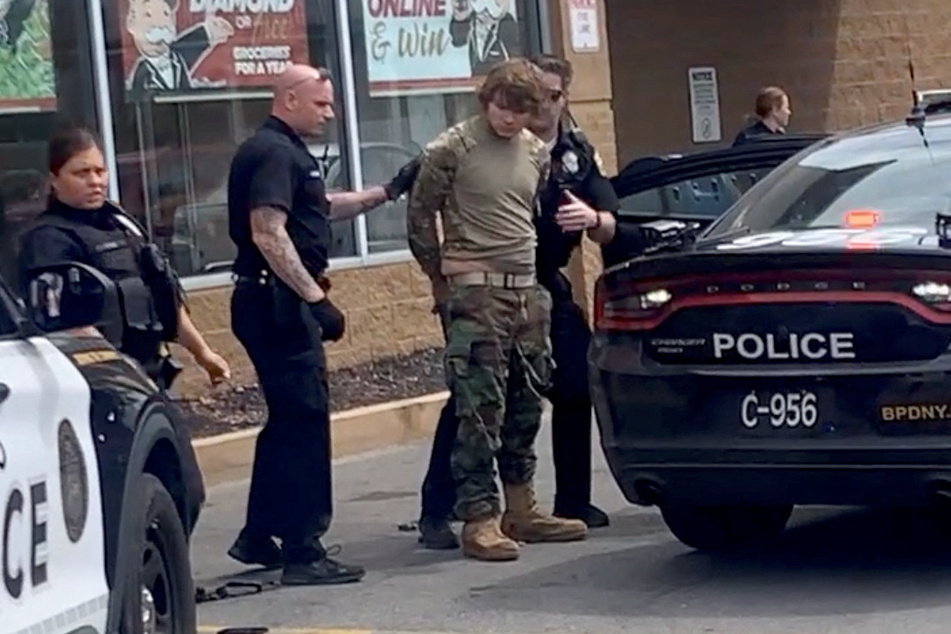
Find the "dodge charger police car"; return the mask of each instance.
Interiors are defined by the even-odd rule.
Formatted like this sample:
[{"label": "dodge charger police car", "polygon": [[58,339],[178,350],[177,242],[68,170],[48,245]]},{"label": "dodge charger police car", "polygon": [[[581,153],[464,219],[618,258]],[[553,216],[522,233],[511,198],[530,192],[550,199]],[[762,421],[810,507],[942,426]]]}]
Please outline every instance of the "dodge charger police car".
[{"label": "dodge charger police car", "polygon": [[190,633],[195,631],[195,592],[189,562],[188,541],[204,499],[203,485],[186,428],[169,401],[130,360],[117,352],[102,335],[75,327],[94,325],[112,341],[121,331],[121,317],[115,287],[94,270],[78,265],[50,268],[35,288],[29,311],[0,279],[0,630],[1,634],[150,632]]},{"label": "dodge charger police car", "polygon": [[[670,530],[685,544],[700,549],[726,549],[769,541],[782,534],[794,504],[930,506],[951,494],[951,214],[951,116],[915,114],[906,121],[858,130],[809,143],[777,167],[770,166],[721,216],[707,215],[708,224],[687,248],[638,257],[607,268],[596,284],[595,333],[589,352],[591,384],[604,450],[615,478],[631,503],[658,506]],[[714,164],[708,173],[730,171]]]}]

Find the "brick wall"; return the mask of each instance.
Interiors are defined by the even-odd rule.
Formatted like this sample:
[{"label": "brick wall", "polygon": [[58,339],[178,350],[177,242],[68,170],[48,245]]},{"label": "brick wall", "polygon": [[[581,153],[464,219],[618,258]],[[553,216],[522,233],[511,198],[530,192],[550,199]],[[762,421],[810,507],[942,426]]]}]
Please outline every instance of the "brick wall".
[{"label": "brick wall", "polygon": [[622,164],[643,153],[693,150],[686,68],[695,65],[714,65],[718,72],[724,144],[730,142],[752,109],[757,89],[772,82],[785,86],[791,94],[793,111],[791,131],[838,130],[906,115],[911,105],[911,87],[907,67],[906,42],[910,40],[915,59],[919,90],[951,86],[951,2],[944,0],[776,0],[768,3],[751,0],[667,0],[663,2],[633,2],[629,0],[607,0],[618,153]]},{"label": "brick wall", "polygon": [[[329,275],[334,286],[331,293],[335,303],[345,314],[348,322],[348,331],[343,340],[327,346],[328,364],[331,368],[346,367],[375,359],[409,353],[430,347],[442,345],[442,335],[437,318],[431,313],[432,302],[429,281],[415,264],[407,263],[376,266],[334,272]],[[250,363],[240,345],[231,333],[229,305],[232,289],[228,287],[191,292],[189,298],[196,324],[211,345],[228,359],[233,367],[235,385],[248,385],[256,383]],[[194,396],[207,387],[201,371],[191,363],[188,353],[178,349],[176,357],[187,364],[177,388],[182,395]]]}]

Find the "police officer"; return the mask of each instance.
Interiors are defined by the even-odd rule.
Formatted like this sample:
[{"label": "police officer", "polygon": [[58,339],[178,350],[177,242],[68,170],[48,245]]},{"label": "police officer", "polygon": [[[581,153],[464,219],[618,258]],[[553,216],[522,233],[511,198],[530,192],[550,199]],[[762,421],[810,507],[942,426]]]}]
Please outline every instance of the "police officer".
[{"label": "police officer", "polygon": [[755,102],[755,115],[750,117],[751,121],[749,125],[738,133],[733,142],[733,147],[748,143],[760,137],[785,134],[792,114],[789,95],[784,89],[776,86],[768,86],[761,89],[757,95]]},{"label": "police officer", "polygon": [[[400,196],[410,187],[418,165],[411,161],[390,183],[360,192],[326,193],[316,159],[310,154],[301,136],[319,134],[334,115],[333,84],[326,70],[296,64],[285,70],[275,83],[272,113],[261,128],[240,146],[231,165],[228,195],[230,234],[238,249],[233,269],[236,279],[231,308],[232,330],[247,352],[256,370],[270,415],[258,437],[245,525],[228,554],[242,563],[283,568],[282,585],[309,585],[359,581],[364,575],[363,567],[341,563],[329,558],[319,539],[328,530],[332,515],[330,419],[323,342],[339,340],[345,332],[344,316],[328,298],[329,284],[324,280],[331,240],[331,221],[350,218]],[[279,536],[282,548],[272,540]]]},{"label": "police officer", "polygon": [[[532,60],[542,71],[548,94],[547,105],[529,128],[547,144],[551,154],[551,176],[540,198],[541,212],[535,221],[538,238],[536,261],[538,279],[552,294],[551,338],[556,366],[549,398],[553,405],[552,428],[556,486],[554,513],[559,517],[583,520],[591,529],[608,525],[609,517],[591,503],[591,436],[592,406],[588,388],[586,355],[591,333],[580,307],[574,302],[570,282],[559,270],[568,264],[572,251],[580,245],[584,233],[600,245],[609,246],[616,236],[616,212],[620,205],[611,184],[603,175],[597,154],[582,132],[565,121],[567,93],[572,77],[572,67],[566,60],[545,55]],[[456,436],[455,403],[452,397],[442,412],[434,440],[429,468],[422,489],[422,506],[419,526],[421,542],[428,548],[445,549],[458,547],[458,542],[449,525],[455,493],[450,464],[450,455]]]},{"label": "police officer", "polygon": [[165,344],[172,341],[182,343],[215,384],[230,377],[230,370],[226,361],[209,347],[190,319],[177,277],[166,259],[154,244],[148,242],[140,226],[120,208],[106,199],[108,175],[103,155],[95,136],[87,129],[70,127],[57,130],[49,140],[48,155],[51,190],[46,210],[20,238],[18,278],[25,298],[37,269],[67,262],[78,262],[94,267],[121,287],[125,321],[120,350],[139,362],[148,375],[162,388],[168,389],[181,368],[172,359]]}]

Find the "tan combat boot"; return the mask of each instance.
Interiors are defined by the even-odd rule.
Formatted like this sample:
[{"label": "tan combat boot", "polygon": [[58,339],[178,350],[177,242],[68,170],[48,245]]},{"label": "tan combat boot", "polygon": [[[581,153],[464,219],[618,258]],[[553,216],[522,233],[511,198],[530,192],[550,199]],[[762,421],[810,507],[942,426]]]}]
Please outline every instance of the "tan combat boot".
[{"label": "tan combat boot", "polygon": [[465,556],[485,561],[511,561],[519,558],[519,548],[517,544],[502,533],[498,517],[490,515],[468,521],[464,525],[462,532],[462,542],[463,552]]},{"label": "tan combat boot", "polygon": [[581,520],[559,518],[543,512],[538,508],[532,483],[519,485],[504,484],[504,489],[507,508],[502,518],[502,531],[514,540],[528,543],[547,542],[563,542],[583,540],[587,534],[587,525]]}]

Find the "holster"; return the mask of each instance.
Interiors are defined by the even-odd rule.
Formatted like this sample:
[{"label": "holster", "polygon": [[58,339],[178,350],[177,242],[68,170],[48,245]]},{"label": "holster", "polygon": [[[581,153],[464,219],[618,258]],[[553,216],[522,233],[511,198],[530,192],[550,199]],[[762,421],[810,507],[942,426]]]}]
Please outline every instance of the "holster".
[{"label": "holster", "polygon": [[170,390],[175,380],[183,370],[183,366],[179,363],[170,355],[166,355],[159,360],[156,382],[160,388],[166,391]]}]

